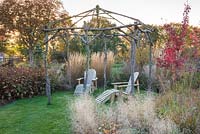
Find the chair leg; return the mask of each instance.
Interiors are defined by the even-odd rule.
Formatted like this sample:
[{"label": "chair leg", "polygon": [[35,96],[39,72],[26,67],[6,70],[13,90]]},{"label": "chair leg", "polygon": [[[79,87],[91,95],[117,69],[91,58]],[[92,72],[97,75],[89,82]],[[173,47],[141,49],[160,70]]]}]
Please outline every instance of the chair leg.
[{"label": "chair leg", "polygon": [[92,82],[92,92],[96,90],[97,88],[97,81],[96,80]]},{"label": "chair leg", "polygon": [[139,86],[139,80],[137,80],[137,87],[138,93],[140,93]]},{"label": "chair leg", "polygon": [[80,80],[78,80],[78,84],[81,84]]},{"label": "chair leg", "polygon": [[113,94],[112,93],[111,97],[110,101],[111,99],[111,103],[112,105],[115,99],[115,94]]},{"label": "chair leg", "polygon": [[96,90],[97,88],[97,80],[96,80],[92,82],[93,84],[93,90]]},{"label": "chair leg", "polygon": [[97,79],[95,82],[95,87],[97,90]]}]

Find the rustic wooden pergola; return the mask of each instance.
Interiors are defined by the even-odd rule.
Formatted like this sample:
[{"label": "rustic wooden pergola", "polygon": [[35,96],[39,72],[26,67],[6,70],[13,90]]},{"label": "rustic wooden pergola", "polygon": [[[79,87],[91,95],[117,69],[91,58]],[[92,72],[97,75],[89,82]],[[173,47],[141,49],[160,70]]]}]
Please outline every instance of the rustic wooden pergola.
[{"label": "rustic wooden pergola", "polygon": [[[148,87],[148,91],[151,91],[151,86],[152,82],[151,78],[152,62],[152,46],[153,44],[151,39],[150,34],[152,31],[142,22],[138,19],[131,17],[118,13],[106,10],[102,8],[101,8],[97,5],[96,7],[90,10],[69,17],[64,19],[51,22],[48,23],[43,30],[45,32],[45,36],[44,43],[46,46],[45,56],[45,60],[44,65],[45,63],[46,83],[46,93],[48,97],[48,104],[52,103],[51,102],[51,92],[49,76],[48,75],[47,64],[48,42],[53,39],[58,35],[62,37],[65,43],[69,43],[69,37],[72,36],[79,36],[84,43],[86,47],[87,53],[86,77],[86,78],[85,82],[86,80],[87,82],[88,76],[87,72],[89,68],[89,61],[90,53],[89,44],[97,38],[101,37],[103,39],[104,47],[104,52],[105,56],[104,61],[105,65],[104,66],[104,89],[106,86],[106,75],[107,53],[107,38],[110,38],[116,36],[120,36],[126,39],[130,42],[131,46],[131,80],[131,93],[134,94],[134,87],[135,57],[136,45],[139,45],[142,33],[143,34],[144,34],[148,41],[149,45],[149,72]],[[115,21],[120,24],[118,25],[120,26],[103,27],[99,28],[99,19],[103,18],[110,20]],[[51,26],[61,21],[73,19],[74,18],[79,19],[72,24],[65,27],[63,27],[51,28]],[[89,17],[96,17],[97,21],[96,27],[91,27],[87,26],[85,21],[83,20]],[[130,24],[125,24],[115,17],[115,16],[119,16],[123,18],[125,18],[129,20]],[[112,34],[106,34],[106,31],[114,31],[112,30],[116,30],[118,31],[117,35],[116,33]],[[76,27],[77,23],[81,22],[82,20],[84,23],[82,27]],[[91,34],[89,33],[95,30],[97,34]],[[126,32],[127,28],[131,32],[129,33]],[[81,31],[85,32],[82,34],[79,32]],[[84,83],[84,88],[86,87],[86,83]]]}]

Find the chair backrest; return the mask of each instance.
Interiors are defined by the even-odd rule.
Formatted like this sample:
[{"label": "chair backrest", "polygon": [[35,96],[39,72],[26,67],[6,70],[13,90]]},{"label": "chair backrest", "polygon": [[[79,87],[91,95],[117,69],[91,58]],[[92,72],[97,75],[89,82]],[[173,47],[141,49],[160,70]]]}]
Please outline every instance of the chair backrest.
[{"label": "chair backrest", "polygon": [[[131,90],[131,78],[130,76],[128,83],[128,85],[125,91],[126,93],[130,94]],[[134,83],[135,83],[139,75],[139,72],[134,72]]]},{"label": "chair backrest", "polygon": [[[96,71],[93,69],[89,69],[88,72],[88,78],[86,84],[92,84],[92,80],[96,78]],[[86,80],[86,70],[84,73],[84,80]]]}]

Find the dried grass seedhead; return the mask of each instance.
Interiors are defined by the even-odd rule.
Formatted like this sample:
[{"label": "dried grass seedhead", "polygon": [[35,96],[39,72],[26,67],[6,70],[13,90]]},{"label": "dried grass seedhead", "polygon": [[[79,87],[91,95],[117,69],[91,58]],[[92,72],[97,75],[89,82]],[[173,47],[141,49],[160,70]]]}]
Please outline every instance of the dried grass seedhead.
[{"label": "dried grass seedhead", "polygon": [[75,133],[93,134],[97,133],[98,127],[98,122],[96,120],[96,106],[94,101],[90,96],[84,95],[79,98],[76,99],[72,105],[73,117],[73,125]]},{"label": "dried grass seedhead", "polygon": [[[77,83],[76,79],[82,77],[83,77],[84,72],[86,68],[86,56],[82,54],[76,53],[72,54],[71,54],[69,58],[69,61],[65,63],[64,71],[64,75],[63,75],[67,84],[72,87],[74,87]],[[89,68],[94,68],[96,71],[98,79],[98,84],[101,85],[103,84],[104,65],[104,54],[98,53],[93,53],[91,57],[91,67]],[[111,70],[111,67],[114,61],[114,58],[112,53],[108,53],[107,70],[107,79],[109,79]]]},{"label": "dried grass seedhead", "polygon": [[[98,81],[99,84],[102,85],[103,85],[104,71],[104,56],[105,58],[104,54],[100,53],[96,53],[92,55],[91,60],[91,67],[95,69],[97,73]],[[109,52],[107,56],[107,68],[106,66],[107,70],[106,72],[107,76],[107,80],[111,79],[110,78],[111,72],[111,68],[113,64],[114,60],[114,56],[112,52]]]},{"label": "dried grass seedhead", "polygon": [[92,98],[87,96],[83,96],[75,101],[74,106],[74,117],[73,115],[74,128],[76,128],[76,132],[92,133],[96,133],[100,132],[103,134],[130,134],[134,132],[137,133],[161,134],[167,134],[172,132],[177,127],[174,123],[168,119],[158,119],[155,112],[155,97],[151,96],[147,96],[146,98],[136,97],[128,97],[128,101],[119,101],[114,105],[107,107],[108,106],[103,107],[96,104]]},{"label": "dried grass seedhead", "polygon": [[85,68],[86,63],[86,59],[84,55],[77,53],[75,53],[71,55],[70,54],[69,61],[65,63],[65,78],[68,84],[73,87],[73,85],[74,87],[77,83],[76,79],[82,77],[83,77],[83,75]]}]

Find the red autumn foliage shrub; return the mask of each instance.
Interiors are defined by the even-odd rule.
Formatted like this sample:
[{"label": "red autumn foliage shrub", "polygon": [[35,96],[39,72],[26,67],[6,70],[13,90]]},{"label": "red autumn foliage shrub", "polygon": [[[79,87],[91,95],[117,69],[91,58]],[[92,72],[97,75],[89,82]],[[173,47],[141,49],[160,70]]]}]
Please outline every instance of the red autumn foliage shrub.
[{"label": "red autumn foliage shrub", "polygon": [[189,26],[189,18],[188,14],[189,14],[191,7],[187,4],[186,3],[183,15],[183,20],[181,25],[177,24],[169,23],[171,24],[166,24],[163,26],[165,34],[167,38],[167,40],[165,44],[163,52],[157,60],[157,66],[166,72],[170,73],[169,74],[167,79],[169,80],[170,79],[171,80],[171,84],[180,78],[183,72],[194,71],[195,71],[199,68],[195,67],[197,68],[194,67],[197,66],[197,61],[199,60],[200,52],[200,29],[196,27],[193,27]]},{"label": "red autumn foliage shrub", "polygon": [[172,72],[176,72],[177,69],[181,69],[186,58],[186,56],[182,55],[183,51],[183,47],[185,43],[185,39],[187,34],[188,28],[189,18],[188,14],[190,10],[191,9],[189,5],[187,4],[185,7],[183,15],[183,20],[181,30],[180,32],[175,29],[172,25],[168,24],[164,25],[164,28],[168,36],[168,39],[166,43],[165,49],[164,49],[162,57],[157,59],[157,62],[159,67],[163,67],[170,70]]},{"label": "red autumn foliage shrub", "polygon": [[18,67],[0,67],[0,105],[10,102],[17,99],[24,98],[29,98],[37,95],[41,95],[45,93],[45,76],[44,71],[42,68],[41,70],[24,67],[16,68]]}]

